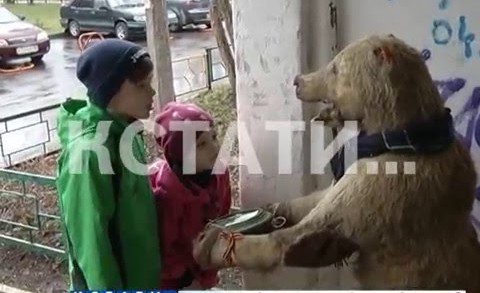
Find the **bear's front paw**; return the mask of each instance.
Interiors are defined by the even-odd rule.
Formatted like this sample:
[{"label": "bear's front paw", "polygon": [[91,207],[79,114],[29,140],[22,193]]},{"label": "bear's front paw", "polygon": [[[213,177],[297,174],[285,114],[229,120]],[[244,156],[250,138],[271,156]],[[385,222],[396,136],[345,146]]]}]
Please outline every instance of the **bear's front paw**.
[{"label": "bear's front paw", "polygon": [[305,234],[301,236],[286,249],[284,256],[284,264],[287,266],[314,268],[323,267],[332,265],[339,266],[343,265],[352,254],[358,251],[359,247],[355,242],[334,231],[326,229],[328,230],[317,231]]},{"label": "bear's front paw", "polygon": [[223,230],[215,226],[208,226],[193,242],[193,256],[195,260],[200,267],[204,269],[209,269],[212,265],[212,251],[222,231]]}]

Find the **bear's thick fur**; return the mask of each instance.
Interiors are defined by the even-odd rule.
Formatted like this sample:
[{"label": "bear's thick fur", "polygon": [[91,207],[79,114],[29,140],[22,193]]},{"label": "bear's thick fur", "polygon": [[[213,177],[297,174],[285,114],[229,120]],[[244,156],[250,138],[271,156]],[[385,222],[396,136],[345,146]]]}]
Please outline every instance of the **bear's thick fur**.
[{"label": "bear's thick fur", "polygon": [[[322,266],[325,253],[337,250],[333,246],[345,247],[341,236],[325,236],[325,231],[334,231],[354,241],[359,247],[358,256],[352,264],[357,279],[363,289],[459,289],[480,293],[480,245],[470,219],[477,177],[470,153],[456,140],[447,150],[434,154],[419,154],[409,155],[389,153],[357,161],[357,172],[350,175],[348,169],[343,177],[329,189],[291,202],[273,205],[279,214],[287,217],[292,226],[264,235],[243,235],[242,239],[236,241],[233,253],[233,263],[226,265],[223,256],[230,243],[226,237],[219,237],[220,230],[214,228],[208,229],[199,238],[195,245],[195,255],[200,265],[217,267],[236,266],[253,269],[267,269],[282,265],[305,266]],[[440,115],[444,110],[443,102],[424,62],[418,51],[392,35],[376,35],[367,37],[347,46],[323,69],[310,74],[298,76],[295,80],[298,98],[306,102],[326,101],[331,105],[320,113],[318,118],[333,126],[341,125],[344,120],[356,120],[366,133],[403,129],[410,123]],[[403,174],[403,162],[415,162],[415,175]],[[386,174],[386,162],[396,162],[399,169],[396,175]],[[367,174],[367,164],[378,162],[378,175]],[[353,250],[343,255],[348,256]]]}]

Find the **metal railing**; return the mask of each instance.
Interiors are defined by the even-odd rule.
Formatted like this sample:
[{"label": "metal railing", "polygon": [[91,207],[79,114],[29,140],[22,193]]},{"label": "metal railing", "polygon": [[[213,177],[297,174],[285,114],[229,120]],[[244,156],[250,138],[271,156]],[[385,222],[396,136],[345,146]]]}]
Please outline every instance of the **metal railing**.
[{"label": "metal railing", "polygon": [[[6,245],[10,245],[18,247],[22,247],[27,250],[58,258],[67,258],[66,241],[63,231],[64,231],[58,207],[58,196],[56,190],[55,177],[34,174],[4,169],[0,169],[0,243]],[[41,197],[51,204],[47,207],[42,205]],[[232,205],[231,211],[238,211],[239,207]]]},{"label": "metal railing", "polygon": [[[22,246],[30,250],[35,250],[56,257],[61,257],[65,255],[65,250],[60,218],[58,215],[56,201],[55,178],[47,176],[26,173],[5,169],[0,171],[0,181],[2,185],[0,189],[0,242],[11,245]],[[39,198],[49,196],[49,200],[55,200],[54,208],[52,211],[52,206],[46,207],[42,206]],[[55,246],[50,244],[55,242]]]},{"label": "metal railing", "polygon": [[185,58],[178,59],[172,62],[172,64],[175,93],[177,97],[179,97],[194,92],[205,89],[211,89],[213,83],[228,77],[227,71],[219,53],[218,47],[207,48],[203,54]]},{"label": "metal railing", "polygon": [[[65,256],[65,250],[58,208],[56,203],[57,199],[54,177],[45,176],[10,170],[8,168],[33,158],[53,153],[59,149],[56,120],[58,111],[61,104],[50,105],[50,106],[0,119],[0,169],[0,222],[0,243],[21,246],[47,254],[55,256]],[[176,97],[202,90],[212,88],[213,83],[227,77],[226,71],[218,52],[218,48],[208,48],[203,55],[175,60],[171,64],[181,73],[174,77],[176,88]],[[42,199],[51,202],[48,207],[42,206]],[[179,71],[178,67],[185,69]],[[55,201],[54,205],[51,201]]]},{"label": "metal railing", "polygon": [[39,156],[48,154],[58,149],[58,144],[56,138],[56,116],[60,104],[56,104],[20,114],[18,114],[0,119],[0,167],[5,168]]}]

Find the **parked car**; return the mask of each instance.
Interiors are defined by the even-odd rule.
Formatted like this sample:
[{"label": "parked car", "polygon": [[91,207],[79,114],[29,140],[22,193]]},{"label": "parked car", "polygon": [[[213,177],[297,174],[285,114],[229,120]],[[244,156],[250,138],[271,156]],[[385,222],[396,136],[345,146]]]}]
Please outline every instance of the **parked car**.
[{"label": "parked car", "polygon": [[[62,26],[72,37],[77,37],[83,32],[87,32],[94,31],[106,34],[113,34],[120,39],[129,39],[139,37],[144,37],[146,34],[146,14],[144,0],[73,0],[63,3],[60,9],[60,21]],[[168,17],[168,22],[170,27],[177,30],[179,19],[173,7],[171,8],[167,7]]]},{"label": "parked car", "polygon": [[184,26],[191,25],[198,25],[203,24],[210,28],[211,28],[210,10],[210,6],[211,0],[166,0],[167,8],[171,10],[175,13],[177,20],[177,25],[172,25],[171,28],[173,31],[177,31],[182,30]]},{"label": "parked car", "polygon": [[0,63],[3,63],[20,58],[30,57],[33,63],[37,64],[42,60],[43,56],[49,52],[50,48],[50,42],[48,34],[43,30],[33,24],[26,22],[24,17],[20,17],[9,11],[6,7],[0,6]]}]

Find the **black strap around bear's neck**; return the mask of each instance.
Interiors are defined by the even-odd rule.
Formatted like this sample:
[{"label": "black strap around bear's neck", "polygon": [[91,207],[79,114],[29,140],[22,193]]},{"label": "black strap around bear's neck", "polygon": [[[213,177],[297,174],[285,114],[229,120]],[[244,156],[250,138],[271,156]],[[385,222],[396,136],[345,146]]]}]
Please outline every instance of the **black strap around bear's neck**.
[{"label": "black strap around bear's neck", "polygon": [[[358,160],[364,158],[378,156],[388,152],[402,154],[428,154],[441,152],[449,148],[455,140],[455,132],[450,109],[446,108],[444,113],[427,121],[412,124],[405,129],[385,131],[369,135],[362,132],[356,137],[357,143]],[[345,166],[345,150],[349,148],[349,142],[351,148],[351,141],[349,141],[340,149],[330,162],[336,182],[340,180],[349,166]]]}]

